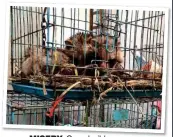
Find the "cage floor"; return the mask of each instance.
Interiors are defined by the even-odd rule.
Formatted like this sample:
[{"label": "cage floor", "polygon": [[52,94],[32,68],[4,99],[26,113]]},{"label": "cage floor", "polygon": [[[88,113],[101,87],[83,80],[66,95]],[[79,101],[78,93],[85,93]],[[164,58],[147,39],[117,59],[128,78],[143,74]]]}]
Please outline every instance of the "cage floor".
[{"label": "cage floor", "polygon": [[[59,95],[66,89],[60,88],[54,89],[50,88],[46,88],[47,94],[44,94],[43,89],[42,87],[38,87],[33,85],[29,85],[18,83],[11,83],[14,91],[19,92],[17,93],[22,93],[29,94],[37,96],[41,98],[48,99],[52,99],[57,98],[55,97]],[[99,97],[100,93],[96,92],[95,92],[89,88],[73,88],[65,95],[64,99],[82,100],[88,100],[93,99],[94,96]],[[132,90],[132,89],[128,91],[132,94],[133,97],[161,97],[160,95],[162,91],[161,89],[144,89]],[[115,89],[117,90],[112,90],[108,92],[104,98],[129,98],[130,96],[126,89]]]}]

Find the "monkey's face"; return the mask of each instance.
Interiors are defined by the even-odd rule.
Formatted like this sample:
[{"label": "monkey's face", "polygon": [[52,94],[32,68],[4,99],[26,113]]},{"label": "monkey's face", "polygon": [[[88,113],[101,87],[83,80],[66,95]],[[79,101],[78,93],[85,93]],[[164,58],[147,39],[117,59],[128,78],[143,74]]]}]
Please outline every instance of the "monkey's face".
[{"label": "monkey's face", "polygon": [[95,47],[92,46],[94,45],[92,45],[88,43],[88,44],[81,45],[83,46],[79,49],[82,49],[82,53],[90,54],[91,53],[95,52]]},{"label": "monkey's face", "polygon": [[77,51],[76,55],[77,53],[76,57],[83,56],[85,55],[83,54],[89,54],[95,52],[96,52],[95,48],[91,43],[90,39],[87,39],[85,43],[85,41],[78,38],[79,39],[75,38],[74,38],[72,42],[70,39],[67,39],[65,42],[67,51],[68,49],[70,53],[71,50]]}]

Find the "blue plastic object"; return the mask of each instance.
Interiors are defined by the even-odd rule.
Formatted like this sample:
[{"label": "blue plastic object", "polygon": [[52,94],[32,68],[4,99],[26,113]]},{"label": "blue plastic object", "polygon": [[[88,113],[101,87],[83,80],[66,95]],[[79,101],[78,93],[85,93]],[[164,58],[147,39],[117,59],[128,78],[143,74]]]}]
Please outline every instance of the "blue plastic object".
[{"label": "blue plastic object", "polygon": [[43,89],[38,87],[31,86],[15,83],[11,83],[12,87],[13,87],[14,91],[23,93],[27,94],[31,94],[37,96],[42,97],[46,99],[48,99],[53,98],[54,94],[53,90],[51,89],[46,89],[47,91],[47,95],[44,95],[43,93]]},{"label": "blue plastic object", "polygon": [[124,120],[128,120],[128,112],[130,112],[126,109],[123,109],[119,110],[114,110],[113,113],[113,120],[118,121]]}]

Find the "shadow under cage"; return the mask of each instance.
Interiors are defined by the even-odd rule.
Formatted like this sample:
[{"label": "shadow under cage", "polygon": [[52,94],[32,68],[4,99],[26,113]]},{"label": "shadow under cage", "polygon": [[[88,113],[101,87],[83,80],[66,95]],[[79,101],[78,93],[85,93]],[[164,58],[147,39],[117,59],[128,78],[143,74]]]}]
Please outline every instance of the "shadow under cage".
[{"label": "shadow under cage", "polygon": [[8,84],[12,86],[12,90],[8,89],[7,116],[7,124],[14,124],[45,125],[61,125],[103,127],[142,128],[157,128],[158,119],[160,119],[160,106],[152,104],[161,100],[162,84],[163,50],[164,48],[164,12],[160,11],[115,10],[68,8],[31,7],[11,6],[11,22],[10,26],[11,36],[11,46],[9,47],[11,55],[9,62],[10,66]]}]

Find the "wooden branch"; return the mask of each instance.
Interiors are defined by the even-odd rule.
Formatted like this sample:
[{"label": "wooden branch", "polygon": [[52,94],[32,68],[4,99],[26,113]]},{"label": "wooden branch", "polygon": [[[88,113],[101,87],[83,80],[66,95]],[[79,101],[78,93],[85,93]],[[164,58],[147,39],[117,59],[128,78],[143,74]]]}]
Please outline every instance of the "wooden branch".
[{"label": "wooden branch", "polygon": [[89,28],[91,32],[93,29],[93,9],[90,9],[90,28]]}]

